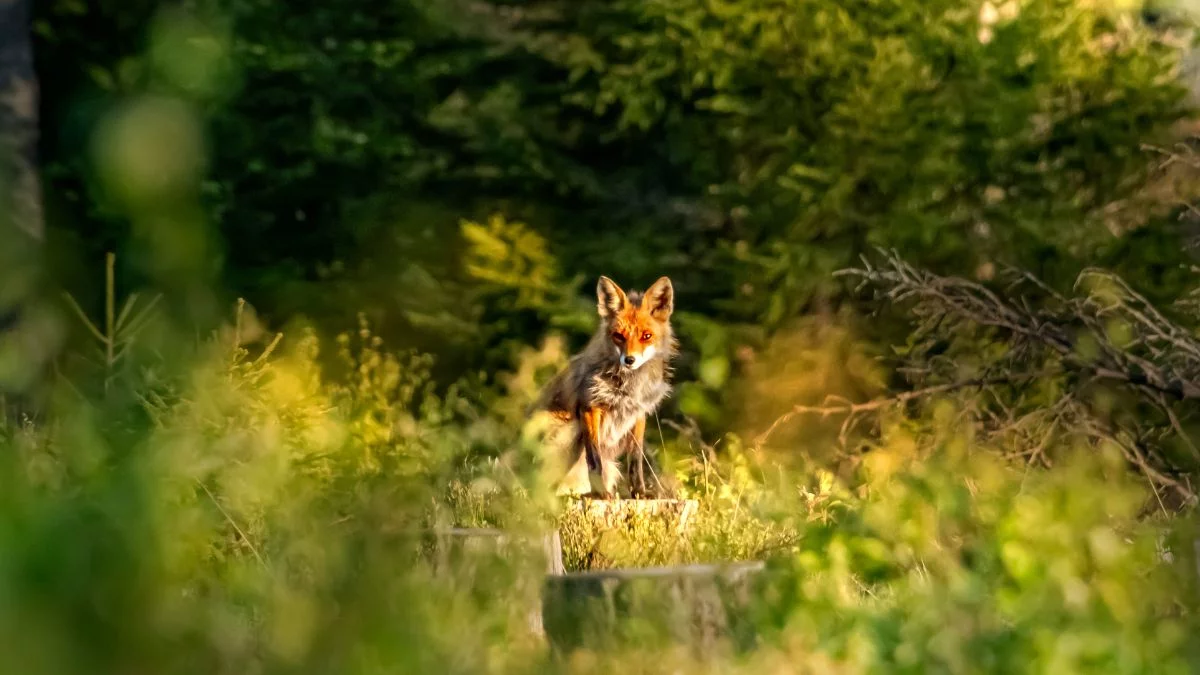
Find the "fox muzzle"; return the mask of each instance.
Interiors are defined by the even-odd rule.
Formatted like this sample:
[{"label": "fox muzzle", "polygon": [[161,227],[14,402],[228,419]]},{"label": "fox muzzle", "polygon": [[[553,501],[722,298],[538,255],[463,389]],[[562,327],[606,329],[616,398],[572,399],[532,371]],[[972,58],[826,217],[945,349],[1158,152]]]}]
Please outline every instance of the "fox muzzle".
[{"label": "fox muzzle", "polygon": [[619,360],[623,367],[633,370],[637,369],[653,358],[656,352],[655,347],[652,345],[646,347],[641,353],[637,354],[627,353],[622,349],[618,348]]}]

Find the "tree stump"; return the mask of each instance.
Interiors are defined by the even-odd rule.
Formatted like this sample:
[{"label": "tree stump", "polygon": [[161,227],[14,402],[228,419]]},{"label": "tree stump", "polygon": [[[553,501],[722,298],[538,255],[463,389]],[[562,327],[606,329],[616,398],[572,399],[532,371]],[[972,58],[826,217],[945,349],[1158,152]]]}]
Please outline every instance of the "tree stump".
[{"label": "tree stump", "polygon": [[500,587],[502,595],[527,607],[526,614],[528,628],[535,636],[544,636],[541,604],[538,600],[537,580],[543,573],[550,576],[563,574],[561,538],[556,530],[542,536],[540,543],[533,538],[488,528],[446,528],[426,533],[424,552],[429,556],[435,575],[458,584],[466,584],[473,588]]},{"label": "tree stump", "polygon": [[648,647],[667,642],[689,646],[702,658],[727,650],[744,651],[755,643],[755,632],[748,612],[755,584],[765,564],[758,561],[744,563],[602,570],[546,577],[543,587],[542,613],[545,633],[555,653],[561,655],[577,649],[606,650],[618,645]]},{"label": "tree stump", "polygon": [[[494,528],[445,528],[426,533],[426,550],[436,571],[459,569],[464,565],[470,565],[473,558],[495,556],[512,560],[516,556],[531,555],[535,547],[528,537],[518,536]],[[541,537],[541,554],[545,559],[545,570],[548,575],[560,574],[564,572],[560,534],[555,530]]]}]

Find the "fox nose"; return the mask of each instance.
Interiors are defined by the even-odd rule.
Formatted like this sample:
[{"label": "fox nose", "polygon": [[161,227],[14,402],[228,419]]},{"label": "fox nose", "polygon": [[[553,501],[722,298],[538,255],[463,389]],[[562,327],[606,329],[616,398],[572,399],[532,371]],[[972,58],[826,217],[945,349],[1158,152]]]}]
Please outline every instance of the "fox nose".
[{"label": "fox nose", "polygon": [[633,355],[625,355],[623,358],[624,365],[631,366],[635,363],[636,359]]}]

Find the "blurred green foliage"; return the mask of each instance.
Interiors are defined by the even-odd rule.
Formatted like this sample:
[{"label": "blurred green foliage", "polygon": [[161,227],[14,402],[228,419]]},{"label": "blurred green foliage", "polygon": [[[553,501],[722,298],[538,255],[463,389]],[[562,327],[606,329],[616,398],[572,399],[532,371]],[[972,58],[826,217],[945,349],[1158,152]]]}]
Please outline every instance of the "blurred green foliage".
[{"label": "blurred green foliage", "polygon": [[[1190,118],[1179,70],[1181,38],[1140,25],[1135,6],[1096,2],[612,0],[351,0],[337,4],[194,0],[176,3],[48,0],[36,6],[50,274],[70,298],[36,343],[46,350],[66,331],[67,347],[48,378],[44,416],[0,419],[0,637],[23,672],[664,672],[1191,672],[1200,662],[1191,643],[1197,588],[1192,516],[1144,517],[1150,497],[1109,447],[1060,445],[1049,470],[1026,464],[1039,434],[1013,434],[1006,449],[972,435],[980,421],[945,412],[963,399],[885,415],[875,434],[848,442],[840,420],[808,420],[774,436],[770,447],[742,441],[797,403],[871,397],[898,383],[888,366],[913,350],[911,327],[852,294],[830,274],[876,244],[897,247],[913,264],[986,280],[1010,263],[1062,285],[1084,265],[1104,262],[1156,298],[1179,299],[1190,280],[1174,217],[1190,174],[1164,176],[1142,145],[1175,141]],[[685,343],[674,396],[647,433],[660,480],[700,509],[685,532],[637,519],[602,532],[557,506],[528,404],[593,328],[592,282],[603,273],[633,289],[667,273],[678,291],[676,325]],[[539,560],[490,556],[448,572],[423,559],[420,531],[432,525],[500,526],[526,534],[559,524],[573,568],[769,558],[769,582],[753,604],[763,641],[752,654],[701,665],[674,651],[593,653],[555,662],[529,624],[541,571]],[[953,353],[967,364],[1005,349],[1003,340],[972,334]],[[1024,403],[1037,407],[1058,393],[1050,380]],[[6,354],[0,369],[33,378]]]},{"label": "blurred green foliage", "polygon": [[[88,165],[79,152],[107,110],[132,94],[183,96],[206,113],[208,172],[202,188],[207,213],[222,234],[225,277],[265,310],[285,316],[304,311],[325,319],[352,320],[342,293],[303,283],[350,275],[368,296],[354,308],[387,317],[389,333],[455,333],[454,324],[419,325],[401,319],[404,295],[429,295],[420,278],[437,279],[440,304],[453,304],[465,239],[451,233],[462,216],[483,222],[497,212],[522,220],[543,236],[565,278],[545,282],[571,284],[602,273],[634,283],[665,273],[676,276],[681,306],[721,319],[777,325],[837,292],[828,275],[873,245],[894,246],[948,272],[973,273],[985,263],[1015,263],[1041,271],[1089,258],[1112,244],[1111,230],[1137,229],[1148,217],[1125,208],[1144,186],[1149,164],[1140,144],[1159,140],[1184,114],[1183,88],[1169,77],[1180,58],[1174,43],[1138,25],[1135,11],[1099,4],[1081,11],[1065,0],[987,3],[835,2],[451,2],[357,0],[334,7],[224,0],[161,12],[155,3],[43,3],[38,24],[46,92],[46,161],[63,236],[85,233],[86,260],[124,240],[122,218],[87,197],[112,170]],[[162,130],[178,145],[192,135],[175,121]],[[185,167],[152,168],[165,181]]]},{"label": "blurred green foliage", "polygon": [[321,376],[316,362],[319,340],[310,334],[240,345],[245,323],[236,322],[204,343],[193,366],[155,383],[138,384],[149,425],[126,427],[119,402],[88,402],[69,391],[51,425],[4,424],[0,438],[2,560],[0,582],[8,597],[0,625],[13,662],[29,673],[124,672],[135,666],[163,672],[546,672],[603,672],[649,659],[676,672],[1014,672],[1191,672],[1200,661],[1190,640],[1197,589],[1191,521],[1138,518],[1147,490],[1125,471],[1119,450],[1080,453],[1051,472],[1020,470],[973,444],[969,426],[933,424],[933,443],[912,432],[912,421],[897,419],[857,471],[839,477],[812,464],[793,473],[743,452],[717,467],[678,466],[675,477],[701,506],[682,540],[670,523],[635,523],[603,533],[607,544],[579,547],[579,520],[564,512],[568,560],[596,565],[766,558],[771,563],[751,607],[759,644],[748,654],[699,665],[667,645],[642,645],[643,652],[606,651],[554,663],[529,623],[543,568],[536,556],[474,556],[449,569],[434,567],[421,554],[420,528],[435,523],[495,524],[498,507],[514,532],[535,532],[553,511],[535,462],[468,466],[457,461],[488,428],[488,410],[473,409],[474,425],[445,414],[458,404],[430,393],[425,362],[389,358],[366,328],[337,340],[348,368],[339,376]]},{"label": "blurred green foliage", "polygon": [[849,664],[852,672],[1192,672],[1197,654],[1187,639],[1196,583],[1193,575],[1164,562],[1162,544],[1170,526],[1137,519],[1143,489],[1125,479],[1118,450],[1098,456],[1084,452],[1060,472],[1024,475],[972,450],[964,434],[951,431],[933,452],[912,452],[899,429],[866,469],[867,497],[847,499],[825,523],[808,527],[798,555],[785,564],[794,576],[779,586],[771,620],[801,635],[800,642]]},{"label": "blurred green foliage", "polygon": [[[715,433],[738,423],[738,386],[766,337],[804,314],[857,305],[830,273],[877,245],[896,246],[914,264],[986,278],[999,265],[1012,263],[1064,284],[1083,266],[1102,258],[1159,296],[1177,295],[1186,281],[1177,272],[1185,261],[1171,217],[1182,189],[1157,173],[1143,143],[1167,142],[1187,113],[1183,85],[1172,77],[1182,58],[1177,34],[1140,25],[1136,7],[1048,0],[991,4],[974,2],[671,2],[355,0],[335,7],[215,0],[177,4],[54,1],[38,7],[39,66],[44,74],[43,149],[55,276],[93,315],[102,301],[88,269],[105,251],[118,250],[126,282],[171,286],[170,310],[210,324],[220,311],[207,287],[238,293],[276,324],[304,315],[328,338],[363,313],[391,344],[438,355],[433,376],[444,387],[468,374],[488,391],[518,351],[556,329],[576,348],[590,331],[590,287],[599,273],[635,287],[667,273],[675,282],[685,349],[678,365],[679,393],[668,405]],[[902,342],[905,328],[873,321],[857,328],[864,340]]]}]

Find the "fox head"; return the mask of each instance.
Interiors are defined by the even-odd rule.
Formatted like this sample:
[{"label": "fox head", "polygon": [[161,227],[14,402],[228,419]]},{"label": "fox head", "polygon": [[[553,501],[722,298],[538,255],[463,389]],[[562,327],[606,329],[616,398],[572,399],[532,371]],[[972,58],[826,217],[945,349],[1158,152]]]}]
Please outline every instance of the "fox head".
[{"label": "fox head", "polygon": [[661,277],[643,293],[634,292],[627,295],[617,284],[607,277],[601,276],[597,285],[598,313],[602,320],[601,327],[613,347],[611,354],[621,367],[635,370],[657,357],[668,357],[674,349],[674,341],[669,321],[673,308],[673,287],[668,277]]}]

